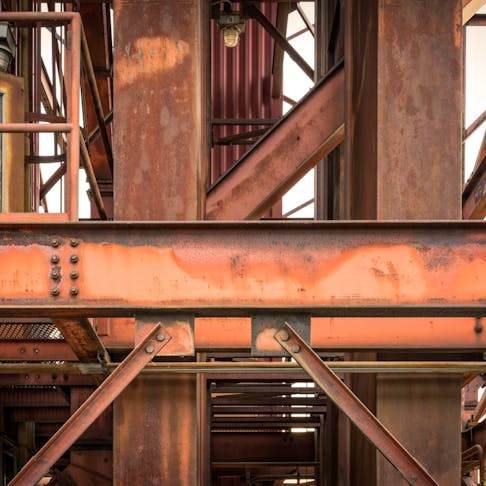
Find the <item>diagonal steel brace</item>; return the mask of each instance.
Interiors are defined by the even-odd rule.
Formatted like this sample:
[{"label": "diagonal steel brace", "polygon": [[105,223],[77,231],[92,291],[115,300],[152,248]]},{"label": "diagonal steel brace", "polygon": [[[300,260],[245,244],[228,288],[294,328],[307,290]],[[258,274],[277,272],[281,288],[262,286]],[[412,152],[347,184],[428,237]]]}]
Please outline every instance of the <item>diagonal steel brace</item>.
[{"label": "diagonal steel brace", "polygon": [[385,457],[399,472],[410,485],[419,486],[438,486],[438,484],[423,467],[384,426],[323,361],[319,357],[312,349],[292,328],[289,324],[285,322],[285,327],[277,332],[274,336],[275,340],[288,352],[335,404],[377,448]]},{"label": "diagonal steel brace", "polygon": [[147,336],[123,361],[73,414],[67,421],[31,459],[25,465],[9,484],[9,486],[31,486],[37,483],[49,469],[62,455],[88,428],[129,384],[171,338],[162,331],[161,324],[157,323]]}]

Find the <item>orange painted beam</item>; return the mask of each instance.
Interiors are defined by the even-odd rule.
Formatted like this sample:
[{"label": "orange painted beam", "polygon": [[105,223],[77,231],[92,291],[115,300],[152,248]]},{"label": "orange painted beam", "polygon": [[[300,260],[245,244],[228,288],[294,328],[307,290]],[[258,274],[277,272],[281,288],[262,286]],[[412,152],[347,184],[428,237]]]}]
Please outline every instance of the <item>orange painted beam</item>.
[{"label": "orange painted beam", "polygon": [[[386,349],[390,350],[475,349],[479,350],[486,348],[486,333],[483,329],[485,322],[471,317],[434,318],[358,317],[316,317],[311,319],[311,344],[314,349],[343,351],[348,350],[367,350]],[[251,319],[247,317],[235,318],[216,317],[212,318],[201,317],[195,319],[194,338],[196,350],[203,351],[233,350],[248,351],[251,347]],[[107,349],[127,349],[133,347],[135,335],[134,321],[116,319],[111,322],[109,335],[101,338]],[[280,349],[274,345],[268,351],[274,351]]]},{"label": "orange painted beam", "polygon": [[0,225],[0,283],[1,287],[0,316],[128,316],[153,312],[191,312],[199,316],[240,316],[258,312],[308,312],[315,316],[482,316],[486,305],[484,278],[486,267],[485,222],[403,222],[336,222],[260,223],[102,223],[51,225]]}]

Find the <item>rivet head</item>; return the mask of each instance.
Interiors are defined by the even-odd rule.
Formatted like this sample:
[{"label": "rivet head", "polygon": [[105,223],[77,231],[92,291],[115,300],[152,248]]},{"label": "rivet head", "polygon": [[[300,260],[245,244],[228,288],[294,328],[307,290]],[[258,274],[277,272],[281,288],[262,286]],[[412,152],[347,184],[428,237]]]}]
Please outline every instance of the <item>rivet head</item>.
[{"label": "rivet head", "polygon": [[57,287],[53,287],[50,292],[52,296],[58,296],[60,293],[60,289]]},{"label": "rivet head", "polygon": [[39,349],[38,348],[34,348],[34,353],[37,354],[39,353]]},{"label": "rivet head", "polygon": [[79,261],[79,257],[76,255],[71,255],[70,258],[70,262],[73,263],[77,263]]},{"label": "rivet head", "polygon": [[74,280],[78,279],[79,275],[79,272],[77,271],[71,271],[70,274],[70,278]]},{"label": "rivet head", "polygon": [[71,287],[70,292],[71,295],[73,296],[77,296],[79,293],[79,291],[77,287]]},{"label": "rivet head", "polygon": [[279,336],[280,340],[286,342],[284,341],[288,341],[290,338],[290,336],[288,332],[283,330],[284,331],[280,331]]},{"label": "rivet head", "polygon": [[160,342],[161,342],[165,340],[165,336],[163,334],[159,333],[158,335],[157,333],[156,340]]},{"label": "rivet head", "polygon": [[149,345],[145,347],[145,350],[147,354],[152,354],[155,350],[155,348],[151,345]]},{"label": "rivet head", "polygon": [[300,345],[296,344],[290,347],[290,351],[293,353],[299,353],[301,349]]},{"label": "rivet head", "polygon": [[70,242],[71,247],[77,247],[79,243],[79,239],[78,241],[76,238],[72,238],[71,237]]},{"label": "rivet head", "polygon": [[58,269],[54,269],[51,271],[51,275],[50,275],[52,280],[59,280],[60,278],[60,273]]},{"label": "rivet head", "polygon": [[55,248],[59,247],[60,243],[60,240],[58,238],[55,238],[51,239],[51,246]]},{"label": "rivet head", "polygon": [[51,258],[51,263],[55,264],[59,263],[59,256],[57,255],[52,255]]}]

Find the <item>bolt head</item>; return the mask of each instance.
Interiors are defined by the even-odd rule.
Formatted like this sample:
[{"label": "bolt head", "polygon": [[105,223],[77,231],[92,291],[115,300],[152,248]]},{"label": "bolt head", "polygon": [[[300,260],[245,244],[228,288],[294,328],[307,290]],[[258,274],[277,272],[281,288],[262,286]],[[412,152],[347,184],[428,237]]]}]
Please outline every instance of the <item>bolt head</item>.
[{"label": "bolt head", "polygon": [[52,296],[58,296],[60,293],[60,289],[57,287],[53,287],[50,292]]},{"label": "bolt head", "polygon": [[77,263],[79,261],[79,257],[76,255],[71,255],[70,258],[70,262],[73,263]]},{"label": "bolt head", "polygon": [[476,318],[474,329],[475,333],[478,334],[482,333],[483,329],[483,327],[482,322],[480,318]]},{"label": "bolt head", "polygon": [[51,246],[55,248],[59,247],[60,243],[59,239],[58,238],[55,238],[51,239]]},{"label": "bolt head", "polygon": [[71,238],[70,243],[71,247],[75,247],[78,246],[79,242],[80,241],[75,238]]},{"label": "bolt head", "polygon": [[39,353],[39,349],[38,348],[34,348],[34,353],[37,353],[35,354]]},{"label": "bolt head", "polygon": [[155,350],[155,348],[151,345],[149,345],[145,347],[145,350],[147,354],[152,354]]},{"label": "bolt head", "polygon": [[284,330],[281,330],[279,334],[280,339],[285,342],[289,340],[290,338],[290,336],[288,332]]},{"label": "bolt head", "polygon": [[51,272],[51,279],[54,280],[59,280],[60,278],[60,273],[58,269],[53,269]]},{"label": "bolt head", "polygon": [[79,293],[79,291],[77,287],[71,287],[70,292],[71,295],[73,296],[77,296]]},{"label": "bolt head", "polygon": [[295,344],[290,347],[290,351],[293,353],[298,353],[302,350],[301,349],[300,345],[296,344]]},{"label": "bolt head", "polygon": [[59,256],[57,255],[52,255],[51,258],[51,263],[55,264],[59,263]]},{"label": "bolt head", "polygon": [[165,340],[165,336],[163,334],[159,333],[158,335],[157,333],[156,339],[157,341],[162,342]]},{"label": "bolt head", "polygon": [[70,274],[70,278],[74,280],[78,279],[79,275],[79,272],[77,271],[71,271]]}]

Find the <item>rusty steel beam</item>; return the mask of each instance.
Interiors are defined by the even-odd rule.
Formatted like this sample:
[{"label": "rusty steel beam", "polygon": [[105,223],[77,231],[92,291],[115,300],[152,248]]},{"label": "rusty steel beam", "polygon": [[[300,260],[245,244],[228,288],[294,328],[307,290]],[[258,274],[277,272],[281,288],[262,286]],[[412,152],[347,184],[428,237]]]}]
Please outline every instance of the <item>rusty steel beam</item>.
[{"label": "rusty steel beam", "polygon": [[35,484],[63,454],[89,427],[138,374],[144,367],[171,338],[164,333],[158,323],[147,336],[116,369],[71,416],[68,420],[51,438],[29,461],[20,471],[8,485],[13,486],[25,486]]},{"label": "rusty steel beam", "polygon": [[304,73],[309,77],[311,81],[314,81],[314,71],[303,58],[288,41],[286,38],[272,23],[262,12],[259,8],[252,4],[246,5],[246,12],[250,17],[255,19],[273,38],[276,44],[278,44],[289,56]]},{"label": "rusty steel beam", "polygon": [[[395,318],[379,317],[375,318],[315,317],[311,319],[311,344],[314,349],[332,350],[373,349],[392,350],[418,349],[457,350],[462,349],[481,350],[486,347],[486,335],[483,331],[484,321],[473,317],[435,318]],[[194,336],[196,351],[207,351],[228,350],[235,351],[248,351],[252,346],[251,325],[251,318],[241,317],[214,318],[200,317],[195,319]],[[135,337],[135,324],[122,320],[111,320],[109,333],[100,337],[102,341],[109,350],[132,349]],[[278,345],[272,340],[256,343],[261,349],[277,349]]]},{"label": "rusty steel beam", "polygon": [[55,372],[27,372],[16,374],[0,374],[0,387],[7,386],[82,386],[93,385],[93,376],[80,374],[57,373]]},{"label": "rusty steel beam", "polygon": [[22,407],[12,408],[8,413],[9,418],[13,423],[24,422],[49,423],[64,423],[70,416],[70,410],[69,406],[63,407],[39,407]]},{"label": "rusty steel beam", "polygon": [[344,70],[342,62],[332,71],[302,100],[263,137],[248,153],[209,190],[207,200],[206,219],[221,220],[258,219],[294,184],[325,156],[344,140]]},{"label": "rusty steel beam", "polygon": [[62,340],[53,340],[30,339],[26,340],[16,340],[0,341],[0,361],[31,361],[35,362],[42,361],[77,361],[77,357],[67,343]]},{"label": "rusty steel beam", "polygon": [[486,0],[462,0],[462,24],[465,25],[476,13],[480,8],[486,4]]},{"label": "rusty steel beam", "polygon": [[0,407],[64,407],[69,406],[69,403],[65,396],[59,391],[51,388],[47,389],[19,388],[6,388],[4,389],[0,389]]},{"label": "rusty steel beam", "polygon": [[[260,312],[308,312],[315,316],[482,316],[486,302],[483,279],[486,268],[485,222],[399,222],[188,223],[116,223],[0,225],[0,282],[2,286],[0,316],[72,317],[77,316],[128,316],[157,310],[164,313],[184,312],[214,316],[254,314]],[[59,268],[61,279],[54,281],[49,277],[53,268]],[[77,272],[76,285],[66,281],[71,272]]]},{"label": "rusty steel beam", "polygon": [[80,361],[85,363],[94,362],[104,362],[109,361],[109,354],[100,340],[90,321],[84,318],[73,320],[64,320],[66,319],[53,320],[53,324],[59,329],[62,335]]},{"label": "rusty steel beam", "polygon": [[275,339],[295,360],[336,405],[359,429],[377,448],[401,474],[408,484],[418,486],[438,486],[438,484],[423,467],[397,440],[365,406],[341,380],[319,357],[306,342],[299,337],[287,323],[283,328],[275,334]]}]

